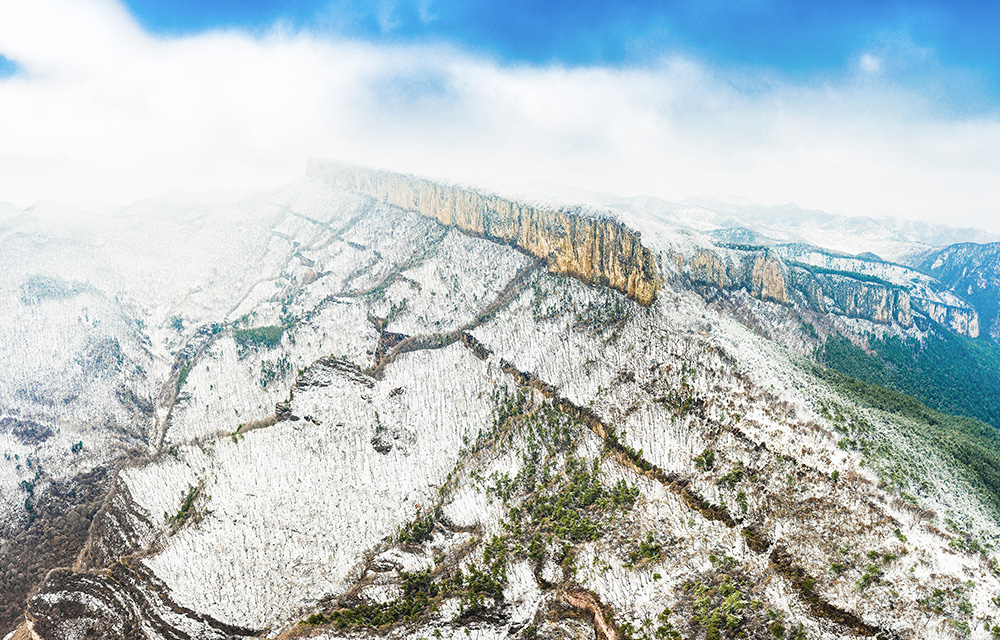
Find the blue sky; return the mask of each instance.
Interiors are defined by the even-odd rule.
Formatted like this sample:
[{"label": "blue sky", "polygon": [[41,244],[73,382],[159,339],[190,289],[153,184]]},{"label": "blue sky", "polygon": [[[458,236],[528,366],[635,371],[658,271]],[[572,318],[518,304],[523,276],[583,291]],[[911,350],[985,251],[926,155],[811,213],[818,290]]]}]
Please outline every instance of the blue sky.
[{"label": "blue sky", "polygon": [[221,1],[167,0],[34,0],[0,5],[0,198],[26,204],[41,197],[131,199],[173,188],[238,188],[280,184],[300,177],[307,157],[329,157],[500,188],[539,179],[615,192],[679,199],[699,194],[744,196],[763,203],[792,203],[844,214],[891,215],[1000,228],[1000,46],[1000,3],[897,1],[792,2],[787,0],[704,0],[688,2],[377,0]]},{"label": "blue sky", "polygon": [[17,67],[16,63],[1,55],[0,56],[0,78],[12,77],[17,71]]},{"label": "blue sky", "polygon": [[557,63],[569,65],[631,65],[647,63],[671,52],[692,55],[716,64],[765,67],[790,76],[815,76],[838,72],[851,57],[866,49],[892,49],[902,42],[933,51],[933,58],[897,71],[917,76],[935,65],[959,67],[982,77],[984,84],[994,89],[1000,69],[1000,49],[995,42],[1000,21],[1000,2],[859,1],[813,2],[782,0],[706,0],[687,2],[626,2],[509,0],[505,2],[474,0],[385,0],[378,2],[295,0],[288,2],[264,1],[130,0],[126,3],[145,27],[161,34],[190,33],[212,28],[229,27],[267,29],[276,22],[374,42],[439,41],[514,63]]}]

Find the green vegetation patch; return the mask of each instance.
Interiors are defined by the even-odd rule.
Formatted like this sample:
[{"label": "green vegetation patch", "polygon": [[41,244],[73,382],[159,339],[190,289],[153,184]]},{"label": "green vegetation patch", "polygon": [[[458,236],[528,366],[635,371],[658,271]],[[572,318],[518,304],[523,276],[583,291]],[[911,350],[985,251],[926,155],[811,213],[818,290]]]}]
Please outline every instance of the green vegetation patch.
[{"label": "green vegetation patch", "polygon": [[[910,419],[915,426],[915,430],[907,435],[919,443],[929,446],[947,459],[951,459],[990,505],[1000,513],[1000,433],[991,425],[968,417],[948,415],[930,408],[913,397],[845,375],[836,370],[816,368],[817,375],[829,382],[837,389],[867,406]],[[878,435],[872,425],[858,417],[846,417],[835,411],[832,415],[826,407],[820,411],[833,419],[835,429],[847,436],[841,440],[840,446],[845,449],[858,450],[871,459],[899,457]],[[898,488],[904,488],[916,480],[913,471],[899,460],[898,469],[889,472]]]},{"label": "green vegetation patch", "polygon": [[972,339],[959,336],[941,328],[932,329],[924,341],[889,336],[885,338],[867,337],[872,353],[866,352],[844,337],[832,336],[823,344],[817,355],[821,363],[850,377],[912,396],[938,411],[975,418],[1000,428],[1000,360],[1000,345],[987,339]]},{"label": "green vegetation patch", "polygon": [[717,558],[712,557],[716,570],[697,579],[686,582],[679,593],[681,599],[674,608],[674,614],[687,619],[695,633],[693,637],[717,640],[724,638],[763,637],[805,639],[803,626],[786,624],[783,613],[772,610],[764,610],[760,598],[763,594],[760,583],[743,573],[735,560],[729,557]]},{"label": "green vegetation patch", "polygon": [[414,520],[404,525],[397,536],[397,540],[404,543],[415,544],[423,542],[430,538],[437,520],[440,516],[440,506],[425,513],[420,508]]},{"label": "green vegetation patch", "polygon": [[575,318],[575,323],[577,327],[589,330],[596,334],[602,334],[611,328],[615,329],[611,339],[617,336],[617,332],[629,317],[630,307],[628,302],[622,295],[612,291],[606,291],[602,297],[588,302],[577,311]]},{"label": "green vegetation patch", "polygon": [[460,618],[482,612],[489,607],[490,603],[502,600],[504,588],[507,582],[507,561],[508,553],[503,539],[495,537],[485,546],[482,560],[483,568],[471,563],[464,572],[461,567],[455,567],[449,576],[447,571],[401,572],[402,597],[386,603],[359,603],[349,607],[342,607],[331,612],[314,614],[299,623],[305,626],[334,625],[341,629],[360,628],[379,629],[406,622],[414,622],[433,610],[446,598],[458,597],[461,602]]},{"label": "green vegetation patch", "polygon": [[664,559],[666,554],[664,545],[656,540],[652,532],[648,532],[646,538],[643,540],[629,553],[627,566],[632,567],[645,561],[659,561]]},{"label": "green vegetation patch", "polygon": [[176,390],[179,392],[186,382],[188,376],[193,366],[193,362],[187,362],[179,370],[177,379],[176,384]]},{"label": "green vegetation patch", "polygon": [[176,513],[172,515],[166,512],[164,514],[164,519],[171,524],[181,524],[191,516],[193,512],[193,503],[199,492],[199,488],[190,484],[187,490],[181,492],[181,503]]},{"label": "green vegetation patch", "polygon": [[262,348],[269,349],[273,349],[279,346],[286,327],[282,325],[270,325],[246,329],[236,329],[233,333],[234,338],[241,352]]},{"label": "green vegetation patch", "polygon": [[520,505],[511,507],[508,513],[514,535],[528,533],[553,535],[559,539],[574,542],[594,541],[600,538],[606,529],[605,513],[632,508],[639,492],[621,480],[608,489],[599,480],[598,459],[591,465],[575,457],[568,457],[559,475],[552,478],[542,490],[526,497]]},{"label": "green vegetation patch", "polygon": [[[443,501],[456,484],[463,467],[481,454],[491,457],[516,445],[523,449],[522,464],[516,476],[494,473],[487,479],[472,464],[468,473],[471,480],[508,508],[501,535],[477,540],[458,562],[435,558],[436,569],[419,573],[402,573],[403,596],[387,603],[359,603],[310,616],[300,624],[307,626],[334,625],[343,629],[359,628],[384,629],[397,624],[416,621],[435,610],[446,598],[460,599],[459,621],[486,614],[502,603],[509,562],[530,560],[540,581],[541,569],[547,558],[556,561],[572,575],[576,545],[601,538],[619,513],[632,508],[638,498],[638,489],[621,480],[612,484],[602,481],[599,458],[592,460],[578,455],[584,425],[551,401],[538,401],[533,393],[523,388],[516,396],[498,391],[494,397],[495,409],[492,427],[480,433],[459,456],[459,461],[440,489],[438,505],[417,511],[413,520],[400,528],[395,541],[406,544],[421,544],[428,540],[438,525]],[[662,552],[662,546],[647,538],[648,547],[639,548],[644,558]],[[481,549],[481,556],[474,556],[471,549]]]},{"label": "green vegetation patch", "polygon": [[261,371],[259,381],[261,387],[266,388],[274,382],[282,378],[292,371],[292,364],[287,353],[285,353],[277,361],[261,361]]},{"label": "green vegetation patch", "polygon": [[429,571],[411,573],[403,572],[401,576],[403,583],[403,597],[386,603],[362,604],[334,611],[326,615],[320,613],[312,615],[302,623],[308,626],[315,626],[333,623],[340,628],[376,628],[405,621],[416,621],[428,608],[432,599],[439,595],[440,589],[432,580]]},{"label": "green vegetation patch", "polygon": [[632,508],[638,496],[638,489],[621,480],[608,487],[600,479],[600,459],[588,460],[575,456],[577,438],[585,427],[576,419],[561,411],[554,403],[547,401],[536,407],[530,407],[526,394],[516,398],[508,398],[499,404],[498,417],[503,423],[515,423],[525,442],[521,468],[513,480],[506,474],[493,474],[487,492],[508,505],[508,528],[512,536],[541,536],[551,545],[558,541],[573,543],[596,540],[601,537],[615,514]]},{"label": "green vegetation patch", "polygon": [[45,299],[62,299],[72,297],[90,290],[89,285],[77,282],[69,282],[56,277],[33,275],[26,279],[21,288],[21,299],[24,304],[36,304]]}]

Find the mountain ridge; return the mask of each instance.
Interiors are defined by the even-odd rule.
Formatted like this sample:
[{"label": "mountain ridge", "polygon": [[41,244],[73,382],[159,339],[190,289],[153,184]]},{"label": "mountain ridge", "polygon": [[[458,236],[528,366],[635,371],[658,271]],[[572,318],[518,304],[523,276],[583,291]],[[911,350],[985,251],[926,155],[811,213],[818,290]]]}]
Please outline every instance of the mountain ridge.
[{"label": "mountain ridge", "polygon": [[[626,226],[655,265],[656,296],[645,305],[603,280],[550,269],[558,259],[443,224],[410,197],[405,207],[315,176],[273,193],[191,209],[143,205],[145,213],[102,229],[102,244],[58,245],[58,262],[39,252],[52,232],[39,227],[34,238],[0,234],[9,249],[1,290],[13,312],[1,329],[20,338],[8,345],[7,365],[25,371],[0,383],[0,408],[53,434],[31,443],[0,422],[0,441],[11,456],[0,466],[6,528],[44,534],[55,522],[39,509],[31,522],[22,499],[41,501],[86,469],[106,472],[110,488],[79,555],[34,585],[21,630],[34,638],[135,637],[481,637],[701,638],[732,631],[755,637],[989,638],[996,612],[998,512],[975,465],[952,446],[982,447],[973,429],[950,441],[948,420],[919,409],[896,410],[890,399],[816,373],[816,350],[838,336],[863,350],[883,340],[927,341],[941,328],[915,302],[907,322],[899,295],[929,300],[950,290],[912,269],[800,245],[728,246],[707,234],[625,214],[613,223]],[[83,336],[64,361],[34,369],[40,336],[64,325]],[[60,412],[46,413],[47,380],[65,377],[75,371]],[[113,412],[146,416],[140,432],[118,435],[103,422]],[[132,242],[150,227],[174,242],[169,253]],[[32,549],[2,533],[3,552],[16,561]],[[98,279],[84,267],[110,259],[119,271]],[[95,346],[86,342],[96,319],[110,338]],[[427,182],[391,174],[412,183],[411,197]]]}]

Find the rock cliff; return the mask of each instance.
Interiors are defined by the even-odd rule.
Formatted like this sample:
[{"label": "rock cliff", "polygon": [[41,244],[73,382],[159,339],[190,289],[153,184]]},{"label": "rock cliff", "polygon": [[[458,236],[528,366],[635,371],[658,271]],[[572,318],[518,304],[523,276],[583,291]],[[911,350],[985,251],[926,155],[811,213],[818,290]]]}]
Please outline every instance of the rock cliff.
[{"label": "rock cliff", "polygon": [[655,259],[652,253],[640,243],[639,234],[610,217],[583,215],[578,211],[543,209],[465,188],[437,183],[407,175],[313,160],[306,170],[310,177],[322,179],[337,187],[351,189],[400,208],[414,211],[471,235],[511,245],[546,262],[550,272],[575,277],[585,282],[614,288],[647,307],[655,298],[658,287]]},{"label": "rock cliff", "polygon": [[753,265],[751,269],[751,293],[762,300],[771,300],[776,302],[785,303],[789,302],[782,263],[777,259],[767,255],[756,255],[753,260]]},{"label": "rock cliff", "polygon": [[905,289],[859,280],[848,276],[832,275],[821,275],[817,277],[825,294],[832,300],[838,311],[850,317],[862,318],[882,323],[894,322],[904,327],[912,327],[913,321],[909,294]]},{"label": "rock cliff", "polygon": [[950,246],[929,256],[917,267],[922,271],[936,278],[957,295],[968,301],[979,312],[974,315],[961,308],[948,308],[934,309],[940,314],[933,319],[949,326],[975,326],[977,336],[981,326],[995,340],[1000,340],[1000,243],[984,244],[964,243]]},{"label": "rock cliff", "polygon": [[692,282],[721,289],[744,289],[758,299],[786,304],[800,303],[822,313],[831,312],[881,323],[895,323],[909,328],[913,323],[910,293],[903,288],[871,278],[817,268],[783,259],[775,253],[759,248],[724,246],[715,251],[704,249],[698,251],[687,263],[687,275]]},{"label": "rock cliff", "polygon": [[972,338],[977,338],[980,334],[979,316],[975,309],[968,306],[956,306],[928,299],[914,298],[914,305],[929,318],[958,334]]}]

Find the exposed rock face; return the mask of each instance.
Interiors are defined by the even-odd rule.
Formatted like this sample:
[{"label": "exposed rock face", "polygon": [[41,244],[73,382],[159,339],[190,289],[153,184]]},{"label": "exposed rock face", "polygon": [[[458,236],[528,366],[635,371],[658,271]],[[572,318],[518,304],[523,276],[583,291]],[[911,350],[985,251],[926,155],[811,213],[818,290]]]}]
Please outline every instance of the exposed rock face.
[{"label": "exposed rock face", "polygon": [[975,338],[980,335],[979,315],[974,309],[967,307],[959,307],[925,299],[915,298],[914,304],[918,309],[936,322],[947,327],[956,333],[968,337]]},{"label": "exposed rock face", "polygon": [[[760,299],[782,303],[790,303],[786,282],[786,269],[780,259],[764,252],[738,252],[736,260],[724,255],[719,255],[709,250],[701,250],[688,262],[688,276],[691,281],[701,284],[708,284],[720,289],[745,287],[754,296]],[[683,259],[677,262],[683,266]]]},{"label": "exposed rock face", "polygon": [[769,300],[784,303],[789,303],[782,264],[778,259],[763,254],[755,257],[751,273],[751,294],[763,300]]},{"label": "exposed rock face", "polygon": [[[731,280],[728,268],[723,260],[710,251],[702,249],[689,262],[690,277],[693,281],[705,284],[711,284],[721,289],[731,287]],[[678,268],[683,268],[683,257],[679,253],[677,259]]]},{"label": "exposed rock face", "polygon": [[[967,283],[959,288],[955,282],[947,283],[905,266],[884,261],[875,256],[850,256],[803,245],[778,247],[777,251],[792,267],[793,287],[802,291],[814,308],[825,310],[831,304],[838,310],[864,317],[871,313],[884,319],[886,310],[894,321],[908,327],[912,316],[917,315],[942,325],[960,335],[974,338],[979,336],[981,312],[970,302],[976,289]],[[997,306],[996,297],[987,295],[978,301],[987,312],[990,304]],[[823,280],[825,288],[834,293],[822,294],[816,279]],[[976,272],[975,281],[984,282],[982,275]],[[972,255],[981,253],[970,247]],[[879,300],[887,296],[885,305]],[[888,297],[885,288],[893,293]],[[843,291],[844,286],[854,291]]]},{"label": "exposed rock face", "polygon": [[830,312],[880,323],[895,323],[905,328],[911,327],[914,323],[910,293],[906,289],[877,282],[872,282],[838,274],[813,273],[799,267],[795,272],[793,286],[803,294],[811,307],[822,312]]},{"label": "exposed rock face", "polygon": [[827,298],[822,285],[812,272],[802,268],[794,267],[790,269],[789,278],[789,283],[791,287],[804,295],[805,300],[809,307],[824,314],[830,309],[827,303]]},{"label": "exposed rock face", "polygon": [[[757,299],[785,304],[800,303],[822,313],[831,312],[881,323],[897,323],[904,327],[913,326],[911,299],[908,290],[883,283],[851,277],[847,274],[825,272],[794,263],[787,263],[771,251],[737,249],[729,248],[718,253],[708,250],[700,250],[687,262],[687,276],[693,282],[723,289],[744,288]],[[948,326],[963,325],[956,320]]]},{"label": "exposed rock face", "polygon": [[970,313],[960,309],[936,309],[927,312],[934,319],[950,327],[966,325],[971,328],[974,324],[977,336],[981,323],[994,339],[1000,339],[1000,243],[984,244],[964,243],[950,246],[929,256],[918,268],[938,279],[956,294],[971,303],[979,314],[974,323]]},{"label": "exposed rock face", "polygon": [[484,193],[395,173],[325,162],[313,161],[306,171],[310,177],[323,179],[338,187],[351,189],[396,206],[414,211],[469,234],[512,245],[546,262],[550,272],[575,277],[585,282],[611,287],[644,305],[649,305],[655,298],[658,287],[655,259],[651,251],[641,245],[638,233],[611,218],[586,216],[570,211],[545,210]]},{"label": "exposed rock face", "polygon": [[903,289],[890,287],[877,283],[866,282],[843,276],[825,275],[818,278],[826,281],[823,290],[829,296],[844,315],[885,323],[896,322],[905,328],[913,325],[909,293]]}]

